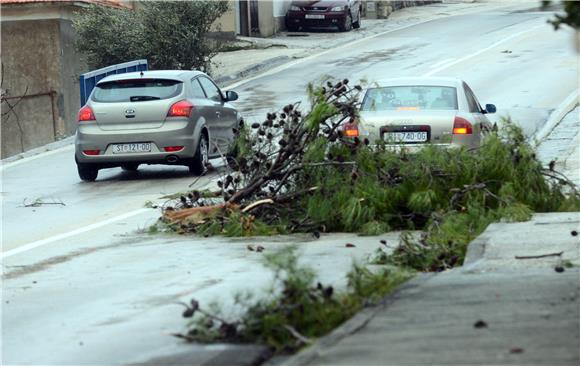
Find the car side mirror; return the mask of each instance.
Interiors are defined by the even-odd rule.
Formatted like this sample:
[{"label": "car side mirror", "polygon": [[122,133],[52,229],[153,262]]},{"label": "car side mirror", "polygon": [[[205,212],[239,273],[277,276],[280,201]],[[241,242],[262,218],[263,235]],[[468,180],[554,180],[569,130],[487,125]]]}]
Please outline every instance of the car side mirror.
[{"label": "car side mirror", "polygon": [[228,91],[224,94],[226,94],[225,102],[233,101],[237,100],[239,96],[238,95],[236,92],[232,91]]},{"label": "car side mirror", "polygon": [[496,113],[496,106],[493,104],[486,104],[485,108],[485,112],[491,114]]}]

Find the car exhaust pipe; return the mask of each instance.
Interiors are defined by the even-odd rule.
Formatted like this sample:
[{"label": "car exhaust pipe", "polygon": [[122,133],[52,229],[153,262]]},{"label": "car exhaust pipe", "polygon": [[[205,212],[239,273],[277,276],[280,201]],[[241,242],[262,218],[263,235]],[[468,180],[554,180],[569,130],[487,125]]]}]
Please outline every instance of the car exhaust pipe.
[{"label": "car exhaust pipe", "polygon": [[178,157],[174,155],[171,155],[166,158],[166,160],[167,162],[172,164],[177,162],[179,159]]}]

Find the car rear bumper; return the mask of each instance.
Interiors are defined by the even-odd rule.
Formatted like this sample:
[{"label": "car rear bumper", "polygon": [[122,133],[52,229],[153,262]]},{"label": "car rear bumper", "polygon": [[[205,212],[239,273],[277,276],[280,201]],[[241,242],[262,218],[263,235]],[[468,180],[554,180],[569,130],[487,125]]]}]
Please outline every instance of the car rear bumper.
[{"label": "car rear bumper", "polygon": [[[334,27],[344,23],[347,15],[346,13],[336,12],[315,13],[299,12],[289,12],[286,17],[286,22],[287,26],[291,25],[295,26],[308,27]],[[306,16],[307,14],[318,15],[324,16],[324,19],[307,19]]]},{"label": "car rear bumper", "polygon": [[[125,163],[170,164],[185,164],[192,159],[197,148],[197,142],[194,138],[194,134],[187,122],[177,122],[173,126],[145,131],[141,130],[137,133],[131,130],[105,131],[101,129],[95,124],[84,124],[77,129],[75,140],[75,157],[77,162],[95,164],[105,167],[119,166]],[[113,153],[113,144],[136,143],[143,143],[146,142],[151,143],[151,152],[125,153],[117,154]],[[174,152],[166,152],[163,148],[168,146],[183,146],[182,150]],[[98,155],[89,155],[84,152],[88,150],[99,150]]]}]

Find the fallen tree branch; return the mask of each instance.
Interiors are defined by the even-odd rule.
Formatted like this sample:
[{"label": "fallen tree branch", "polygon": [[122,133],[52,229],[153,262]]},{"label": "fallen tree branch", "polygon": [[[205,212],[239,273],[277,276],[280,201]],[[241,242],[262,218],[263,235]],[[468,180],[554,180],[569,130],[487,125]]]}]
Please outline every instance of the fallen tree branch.
[{"label": "fallen tree branch", "polygon": [[196,220],[193,221],[199,221],[203,219],[213,217],[219,213],[227,209],[231,209],[234,210],[239,208],[239,205],[234,205],[227,203],[223,204],[208,206],[188,208],[177,210],[165,210],[163,216],[171,222],[176,222],[184,220],[192,217]]},{"label": "fallen tree branch", "polygon": [[275,202],[271,199],[265,199],[253,203],[247,206],[243,209],[240,211],[244,213],[248,212],[257,207],[266,204],[272,204]]},{"label": "fallen tree branch", "polygon": [[562,255],[563,253],[563,251],[556,253],[552,253],[540,255],[530,256],[515,256],[515,259],[533,259],[549,257],[558,257]]},{"label": "fallen tree branch", "polygon": [[299,341],[305,344],[312,344],[313,342],[314,341],[310,339],[299,333],[296,329],[289,325],[286,325],[286,324],[282,326],[293,336]]}]

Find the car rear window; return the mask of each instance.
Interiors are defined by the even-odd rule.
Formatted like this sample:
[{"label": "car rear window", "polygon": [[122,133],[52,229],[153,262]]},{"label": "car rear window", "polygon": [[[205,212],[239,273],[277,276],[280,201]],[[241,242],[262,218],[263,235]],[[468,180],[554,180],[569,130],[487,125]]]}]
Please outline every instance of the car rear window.
[{"label": "car rear window", "polygon": [[398,86],[375,88],[368,89],[361,106],[362,111],[401,110],[457,110],[458,108],[456,88],[452,87],[438,86],[422,86]]},{"label": "car rear window", "polygon": [[97,102],[113,103],[118,102],[137,102],[141,101],[167,99],[174,97],[180,94],[182,90],[183,83],[175,80],[161,79],[137,79],[133,80],[121,80],[102,83],[97,85],[91,99]]}]

